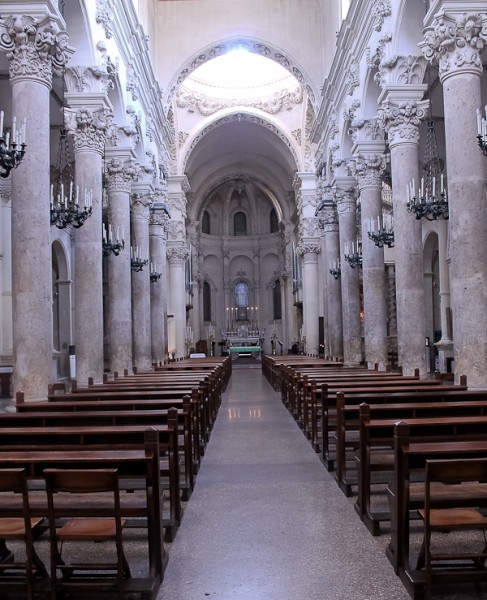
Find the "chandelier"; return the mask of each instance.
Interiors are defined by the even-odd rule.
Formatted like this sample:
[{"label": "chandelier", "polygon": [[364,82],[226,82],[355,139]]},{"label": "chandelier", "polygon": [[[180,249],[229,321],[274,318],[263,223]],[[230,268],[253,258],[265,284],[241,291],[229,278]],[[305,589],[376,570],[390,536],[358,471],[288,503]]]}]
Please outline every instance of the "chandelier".
[{"label": "chandelier", "polygon": [[[376,220],[374,218],[370,218],[367,223],[367,230],[368,236],[374,243],[374,244],[380,248],[384,247],[386,244],[389,248],[394,247],[394,240],[393,217],[391,213],[383,213],[381,218],[379,215]],[[376,222],[377,224],[377,230],[374,230]]]},{"label": "chandelier", "polygon": [[361,240],[357,239],[356,242],[345,242],[345,248],[344,259],[349,263],[350,267],[354,268],[357,266],[362,266],[363,259],[362,252],[362,244]]},{"label": "chandelier", "polygon": [[430,221],[449,218],[449,213],[446,184],[446,178],[444,173],[443,162],[439,159],[434,120],[431,118],[427,124],[427,129],[425,153],[425,162],[422,173],[422,176],[417,188],[414,179],[407,187],[407,194],[408,198],[407,207],[408,212],[414,214],[417,220],[424,218]]},{"label": "chandelier", "polygon": [[[56,170],[57,181],[51,184],[50,197],[50,223],[60,229],[64,229],[69,226],[79,229],[91,215],[93,210],[93,199],[92,190],[85,189],[80,198],[80,188],[74,182],[73,164],[71,157],[67,131],[63,124],[61,127]],[[63,122],[64,124],[64,111],[63,113]],[[63,170],[63,162],[65,165]]]},{"label": "chandelier", "polygon": [[160,270],[158,265],[151,262],[150,265],[150,281],[151,283],[155,283],[161,278],[162,274]]},{"label": "chandelier", "polygon": [[12,126],[12,131],[4,133],[4,111],[0,111],[0,177],[7,178],[13,168],[17,168],[24,156],[26,144],[25,142],[26,126],[26,119],[18,131],[15,116],[13,117]]}]

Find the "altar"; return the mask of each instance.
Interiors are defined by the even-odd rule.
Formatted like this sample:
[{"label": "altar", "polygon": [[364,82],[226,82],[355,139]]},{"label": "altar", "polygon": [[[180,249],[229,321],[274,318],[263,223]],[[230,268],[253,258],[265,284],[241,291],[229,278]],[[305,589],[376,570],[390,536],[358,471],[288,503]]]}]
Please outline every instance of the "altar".
[{"label": "altar", "polygon": [[225,339],[226,345],[226,349],[233,358],[235,358],[241,355],[254,356],[260,359],[261,357],[261,352],[264,340],[265,330],[263,331],[251,329],[246,326],[240,326],[234,330],[221,333]]}]

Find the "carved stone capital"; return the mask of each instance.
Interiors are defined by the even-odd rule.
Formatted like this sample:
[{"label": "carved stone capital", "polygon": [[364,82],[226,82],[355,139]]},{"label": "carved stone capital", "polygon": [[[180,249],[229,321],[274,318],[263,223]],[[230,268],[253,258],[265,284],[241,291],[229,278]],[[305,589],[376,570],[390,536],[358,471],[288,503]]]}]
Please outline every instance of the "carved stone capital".
[{"label": "carved stone capital", "polygon": [[316,216],[311,218],[302,218],[299,223],[298,228],[300,238],[311,237],[319,237],[319,220]]},{"label": "carved stone capital", "polygon": [[130,193],[132,182],[137,181],[140,168],[138,164],[134,161],[130,161],[124,162],[116,158],[110,158],[105,165],[105,173],[108,192],[123,192]]},{"label": "carved stone capital", "polygon": [[77,110],[72,110],[68,109],[65,111],[66,127],[69,133],[73,136],[75,151],[81,152],[86,151],[92,151],[97,153],[103,155],[105,144],[107,140],[107,130],[109,125],[110,115],[109,111],[104,108],[94,111],[87,108],[81,108]]},{"label": "carved stone capital", "polygon": [[405,142],[418,144],[419,140],[419,125],[426,115],[428,103],[422,102],[408,101],[397,104],[385,101],[378,110],[378,124],[388,133],[389,145],[392,146]]},{"label": "carved stone capital", "polygon": [[385,156],[377,154],[358,158],[357,161],[353,161],[352,172],[357,179],[360,190],[372,187],[381,189],[383,176],[386,168]]},{"label": "carved stone capital", "polygon": [[167,249],[167,256],[169,260],[172,265],[184,265],[185,261],[189,258],[189,248],[184,244],[177,246],[172,246]]},{"label": "carved stone capital", "polygon": [[425,58],[431,62],[438,62],[440,79],[442,82],[448,77],[460,72],[476,73],[479,77],[482,73],[482,61],[481,54],[486,44],[487,38],[487,17],[474,13],[450,14],[444,13],[436,16],[431,26],[424,28],[424,41],[419,44]]},{"label": "carved stone capital", "polygon": [[151,212],[149,219],[149,225],[150,235],[155,235],[153,236],[167,238],[167,234],[169,227],[169,218],[167,214],[159,211],[160,212]]},{"label": "carved stone capital", "polygon": [[335,205],[329,205],[320,210],[320,226],[324,231],[325,235],[326,233],[338,231],[338,218],[337,209]]},{"label": "carved stone capital", "polygon": [[143,195],[136,193],[132,195],[131,200],[131,204],[132,218],[142,220],[149,221],[149,211],[152,204],[152,199],[150,195]]},{"label": "carved stone capital", "polygon": [[305,255],[318,255],[321,251],[321,244],[316,242],[310,241],[301,241],[296,248],[296,252],[299,257],[305,257]]},{"label": "carved stone capital", "polygon": [[52,83],[52,75],[62,75],[70,56],[75,50],[69,46],[69,37],[66,31],[60,30],[54,20],[48,20],[40,24],[38,20],[28,15],[10,15],[0,21],[0,50],[6,53],[6,56],[10,63],[10,77],[12,81],[29,79],[50,87]]},{"label": "carved stone capital", "polygon": [[337,187],[334,190],[334,195],[336,206],[337,214],[356,213],[356,205],[357,195],[358,191],[356,186]]}]

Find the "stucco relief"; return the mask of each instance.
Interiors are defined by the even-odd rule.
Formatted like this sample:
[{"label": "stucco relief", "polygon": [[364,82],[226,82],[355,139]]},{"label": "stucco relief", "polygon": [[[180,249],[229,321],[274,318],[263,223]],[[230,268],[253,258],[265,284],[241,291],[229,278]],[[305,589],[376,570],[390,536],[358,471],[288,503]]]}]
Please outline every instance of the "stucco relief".
[{"label": "stucco relief", "polygon": [[419,142],[419,126],[423,118],[425,118],[427,105],[426,103],[419,103],[412,101],[408,101],[399,104],[397,106],[387,102],[382,104],[378,109],[378,113],[377,117],[379,125],[387,132],[390,144],[397,143],[401,141],[408,141]]},{"label": "stucco relief", "polygon": [[96,0],[96,11],[95,16],[96,22],[102,26],[104,30],[106,38],[109,39],[113,37],[113,29],[112,25],[113,15],[113,10],[111,0]]},{"label": "stucco relief", "polygon": [[446,14],[436,17],[432,26],[426,28],[424,34],[424,41],[419,45],[427,61],[438,62],[439,66],[440,77],[453,71],[469,68],[482,72],[482,64],[481,53],[485,46],[487,38],[487,21],[483,15],[472,13],[465,13],[458,16]]},{"label": "stucco relief", "polygon": [[391,4],[390,0],[375,0],[373,8],[373,13],[375,17],[374,30],[381,31],[384,21],[386,17],[391,15]]}]

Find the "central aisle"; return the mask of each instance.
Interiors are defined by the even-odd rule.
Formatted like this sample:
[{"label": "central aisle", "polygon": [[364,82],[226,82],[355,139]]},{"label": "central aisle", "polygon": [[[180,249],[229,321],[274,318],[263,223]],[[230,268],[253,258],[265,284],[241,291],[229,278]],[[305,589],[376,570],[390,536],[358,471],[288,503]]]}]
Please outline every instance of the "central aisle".
[{"label": "central aisle", "polygon": [[259,369],[234,369],[191,497],[175,540],[169,551],[169,562],[164,581],[158,595],[159,600],[323,600],[408,600],[409,596],[386,559],[384,549],[385,539],[372,537],[355,514],[352,499],[345,498],[281,402],[279,394],[273,390]]}]

